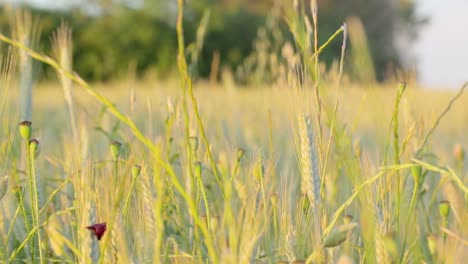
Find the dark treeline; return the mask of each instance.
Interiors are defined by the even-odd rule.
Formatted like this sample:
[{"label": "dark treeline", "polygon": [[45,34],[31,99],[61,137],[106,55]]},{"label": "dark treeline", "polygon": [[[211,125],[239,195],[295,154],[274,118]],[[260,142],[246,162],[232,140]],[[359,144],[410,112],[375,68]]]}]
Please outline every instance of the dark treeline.
[{"label": "dark treeline", "polygon": [[[163,78],[173,72],[177,62],[176,58],[177,48],[175,26],[176,7],[174,1],[162,0],[155,3],[132,6],[123,4],[108,6],[102,5],[99,12],[91,12],[87,9],[72,8],[61,10],[51,10],[28,7],[20,7],[30,11],[38,19],[41,32],[38,50],[47,54],[51,52],[50,38],[52,34],[63,21],[73,29],[73,67],[80,75],[89,80],[108,80],[126,73],[133,66],[137,74],[142,75],[149,72]],[[227,1],[198,0],[187,2],[184,26],[184,33],[187,43],[195,41],[197,29],[205,11],[210,10],[210,16],[201,53],[193,70],[194,74],[204,78],[208,77],[212,71],[213,57],[218,55],[221,67],[227,66],[234,72],[250,58],[258,52],[260,38],[269,43],[266,48],[268,52],[280,54],[282,45],[287,41],[294,42],[286,24],[280,1],[270,0],[255,1],[237,0]],[[361,18],[368,37],[373,63],[377,73],[384,73],[388,65],[399,66],[402,62],[403,52],[397,48],[397,43],[404,35],[410,44],[416,37],[416,30],[423,22],[415,16],[415,7],[412,1],[401,1],[397,4],[390,0],[333,0],[331,1],[319,1],[319,40],[322,44],[343,22],[347,17],[354,16]],[[0,18],[0,29],[4,32],[11,32],[11,22],[15,15],[11,8],[2,8],[3,14]],[[330,51],[323,54],[321,59],[329,64],[338,56],[341,43],[338,41],[330,47]],[[310,7],[307,0],[302,6],[306,14],[310,16]],[[384,74],[377,74],[377,78],[384,79]],[[288,3],[293,1],[282,1]]]}]

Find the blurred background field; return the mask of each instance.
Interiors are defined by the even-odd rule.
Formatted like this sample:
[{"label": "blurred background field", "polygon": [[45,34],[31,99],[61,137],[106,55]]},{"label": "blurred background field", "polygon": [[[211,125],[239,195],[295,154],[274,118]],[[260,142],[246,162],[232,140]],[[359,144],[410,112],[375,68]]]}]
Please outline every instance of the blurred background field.
[{"label": "blurred background field", "polygon": [[[277,86],[247,87],[238,87],[227,89],[222,85],[204,84],[195,85],[197,98],[205,123],[214,142],[221,138],[223,143],[220,147],[234,149],[239,146],[250,146],[257,151],[269,151],[269,140],[271,129],[276,151],[272,154],[286,158],[294,154],[295,145],[292,141],[291,114],[295,113],[291,104],[295,103],[293,93],[284,87]],[[348,84],[341,95],[341,102],[338,117],[353,138],[360,140],[370,152],[376,161],[382,158],[379,149],[383,148],[393,109],[393,101],[395,84],[376,85],[370,89],[365,89],[355,84]],[[129,80],[96,85],[95,88],[137,121],[145,131],[152,131],[153,138],[162,135],[167,111],[167,101],[180,100],[177,81],[160,82],[156,81],[141,82]],[[70,133],[66,129],[56,136],[57,129],[67,123],[68,116],[63,99],[60,95],[63,91],[59,85],[46,83],[38,86],[35,94],[33,119],[48,126],[40,128],[38,132],[48,145],[53,146],[57,138],[66,137]],[[420,87],[410,87],[402,102],[402,119],[408,131],[414,121],[427,128],[437,117],[454,94],[449,90],[425,90]],[[450,157],[455,144],[467,145],[468,140],[465,136],[468,124],[467,95],[463,95],[441,124],[432,140],[436,151],[442,153],[441,157]],[[82,122],[91,129],[99,124],[99,119],[96,114],[101,110],[101,105],[93,99],[83,90],[75,89],[76,108],[83,115]],[[11,90],[8,94],[7,101],[11,102],[12,111],[19,106],[14,103],[19,96],[17,91]],[[96,141],[106,142],[103,135],[95,130]],[[107,121],[107,129],[111,129],[113,122]],[[312,101],[313,95],[311,91],[308,96]],[[271,122],[272,128],[264,127]]]},{"label": "blurred background field", "polygon": [[[428,263],[461,263],[468,255],[468,177],[465,150],[468,146],[468,98],[461,83],[459,92],[449,89],[431,90],[421,83],[415,44],[431,17],[418,11],[421,2],[408,0],[396,1],[243,1],[105,1],[36,2],[32,5],[11,1],[1,6],[0,26],[2,68],[0,82],[0,263]],[[102,240],[95,228],[106,226]]]}]

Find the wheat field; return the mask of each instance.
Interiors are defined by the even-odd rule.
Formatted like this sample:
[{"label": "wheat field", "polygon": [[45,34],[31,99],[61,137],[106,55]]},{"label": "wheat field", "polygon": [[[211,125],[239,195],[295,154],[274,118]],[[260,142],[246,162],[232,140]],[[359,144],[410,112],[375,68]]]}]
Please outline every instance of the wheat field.
[{"label": "wheat field", "polygon": [[42,82],[33,89],[30,120],[23,120],[19,111],[24,94],[18,89],[17,77],[23,74],[13,66],[23,63],[20,56],[3,57],[0,92],[0,263],[371,263],[462,263],[468,256],[468,175],[464,150],[468,147],[468,96],[463,93],[466,83],[457,91],[427,90],[411,82],[375,84],[352,82],[338,74],[336,78],[304,79],[287,70],[277,83],[246,87],[227,82],[209,83],[201,81],[193,83],[187,69],[180,23],[179,28],[179,75],[167,81],[125,79],[104,84],[90,84],[71,71],[66,51],[53,58],[45,56],[2,34],[0,39],[29,56],[57,70],[59,82]]}]

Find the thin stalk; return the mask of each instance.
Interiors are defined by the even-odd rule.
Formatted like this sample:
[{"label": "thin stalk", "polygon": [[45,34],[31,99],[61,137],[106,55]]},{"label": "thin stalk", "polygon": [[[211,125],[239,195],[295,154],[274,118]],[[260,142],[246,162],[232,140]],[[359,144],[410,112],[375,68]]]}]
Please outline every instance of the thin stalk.
[{"label": "thin stalk", "polygon": [[315,85],[314,87],[317,106],[317,113],[316,120],[318,128],[318,141],[319,153],[322,153],[322,133],[321,112],[322,110],[320,93],[319,88],[319,83],[320,71],[319,67],[318,38],[318,13],[316,0],[311,0],[311,8],[313,24],[314,30],[313,28],[314,42],[314,56],[313,55],[314,63],[314,72],[313,70],[314,76]]},{"label": "thin stalk", "polygon": [[417,199],[417,195],[420,185],[418,182],[415,182],[413,189],[413,191],[409,209],[405,226],[404,232],[405,232],[402,246],[401,251],[400,259],[400,263],[403,263],[404,254],[406,246],[408,235],[408,230],[412,213],[412,212],[416,206]]},{"label": "thin stalk", "polygon": [[[7,236],[5,242],[6,240],[6,245],[10,239],[11,235],[13,231],[14,226],[15,228],[15,223],[17,218],[21,211],[21,209],[19,205],[18,208],[16,210],[12,220],[11,220],[9,229],[8,230]],[[5,248],[6,250],[8,249],[6,248]]]},{"label": "thin stalk", "polygon": [[[393,118],[392,116],[393,124],[393,133],[394,159],[395,165],[400,165],[399,138],[399,121],[398,117],[399,111],[399,107],[402,96],[406,88],[406,83],[400,82],[398,86],[398,90],[395,102],[394,109]],[[397,171],[396,180],[396,193],[397,197],[396,206],[396,213],[395,218],[396,216],[397,230],[399,227],[400,216],[401,194],[401,181],[402,183],[401,175],[399,171]]]},{"label": "thin stalk", "polygon": [[[188,108],[188,86],[192,86],[188,82],[189,77],[185,76],[184,78],[181,78],[181,84],[183,91],[183,95],[182,110],[184,123],[185,137],[185,150],[187,158],[187,162],[185,165],[185,185],[188,195],[193,199],[193,173],[192,169],[193,157],[193,152],[190,145],[190,137],[193,135],[190,135],[190,116]],[[189,226],[188,242],[191,247],[193,246],[193,220],[190,216],[189,222],[190,228]],[[186,66],[180,64],[186,64],[185,59],[185,53],[184,51],[183,60],[185,62],[182,62],[182,56],[183,55],[179,54],[178,61],[180,72],[182,74],[186,74],[188,75],[185,71]],[[182,72],[182,68],[184,68],[184,72]]]},{"label": "thin stalk", "polygon": [[347,25],[345,24],[336,32],[343,32],[343,40],[341,52],[339,72],[338,79],[338,85],[334,108],[333,113],[331,120],[330,130],[330,134],[324,159],[322,168],[321,183],[320,190],[323,191],[323,186],[327,167],[328,163],[329,155],[331,151],[331,147],[336,123],[340,95],[342,84],[342,79],[344,63],[344,58],[347,40]]},{"label": "thin stalk", "polygon": [[126,198],[125,201],[124,206],[122,212],[124,219],[126,219],[128,211],[128,207],[131,196],[132,193],[135,185],[136,179],[139,177],[132,177],[132,180],[131,185]]},{"label": "thin stalk", "polygon": [[211,220],[210,215],[209,205],[206,193],[204,188],[202,178],[201,180],[201,175],[196,175],[196,180],[198,181],[199,189],[202,195],[203,202],[205,207],[205,212],[207,220],[208,226],[209,229]]},{"label": "thin stalk", "polygon": [[422,143],[418,149],[416,153],[416,158],[418,159],[422,158],[420,156],[423,150],[429,139],[439,124],[441,120],[449,111],[454,103],[463,93],[466,87],[468,87],[468,82],[465,82],[454,97],[451,99],[449,103],[444,110],[439,116],[431,128],[427,133]]},{"label": "thin stalk", "polygon": [[[178,0],[178,9],[176,26],[178,45],[178,66],[182,81],[182,86],[184,90],[184,99],[183,108],[185,125],[186,145],[188,160],[187,187],[189,199],[193,199],[192,188],[193,190],[193,173],[191,167],[193,160],[192,152],[190,148],[189,137],[191,136],[189,130],[189,123],[188,102],[187,95],[188,95],[193,106],[193,111],[195,114],[196,118],[203,141],[210,160],[211,167],[216,180],[224,195],[223,185],[216,166],[203,125],[198,108],[197,101],[194,95],[192,81],[188,71],[187,62],[185,56],[185,45],[183,33],[183,10],[184,4],[182,0]],[[192,229],[189,229],[189,242],[192,242],[193,238]],[[193,226],[194,219],[190,218],[190,225]],[[199,187],[203,188],[203,184]],[[211,221],[208,218],[208,223]]]},{"label": "thin stalk", "polygon": [[[238,253],[239,241],[237,238],[237,225],[236,220],[234,217],[231,202],[231,191],[227,189],[226,195],[224,213],[223,220],[226,224],[225,225],[228,229],[227,238],[230,247],[232,251],[233,252]],[[232,183],[227,183],[230,184]],[[227,187],[230,188],[232,187]]]},{"label": "thin stalk", "polygon": [[[37,178],[35,164],[35,153],[33,153],[29,147],[30,143],[28,143],[27,153],[28,157],[28,177],[30,198],[31,206],[30,204],[31,209],[32,227],[34,228],[38,226],[39,222],[39,210],[38,199],[37,182]],[[31,255],[33,263],[38,263],[36,257],[37,253],[39,257],[39,263],[43,263],[42,247],[41,242],[40,231],[39,227],[36,232],[32,238],[32,253]]]},{"label": "thin stalk", "polygon": [[312,55],[309,60],[316,59],[318,59],[319,55],[323,52],[332,41],[342,33],[345,29],[344,27],[341,27],[333,33],[327,40],[327,41],[318,48]]},{"label": "thin stalk", "polygon": [[25,226],[27,231],[29,231],[31,228],[29,220],[26,209],[26,205],[24,199],[24,188],[19,185],[19,180],[17,174],[16,175],[16,181],[18,185],[17,185],[16,189],[17,201],[23,217]]},{"label": "thin stalk", "polygon": [[[190,148],[190,146],[188,143],[188,134],[185,135],[187,135],[186,140],[187,144],[185,145],[187,151],[188,157],[186,169],[186,190],[190,198],[190,199],[194,199],[194,175],[192,166],[193,160],[193,152]],[[193,247],[194,235],[194,226],[192,217],[190,217],[189,220],[190,227],[189,230],[188,239],[190,247]],[[198,207],[198,201],[199,200],[195,199],[195,203],[196,203]],[[203,189],[203,185],[199,187]],[[187,131],[188,133],[188,128]]]},{"label": "thin stalk", "polygon": [[104,238],[101,244],[99,258],[98,263],[102,264],[106,255],[106,251],[109,244],[109,240],[114,236],[114,226],[117,216],[118,218],[119,207],[120,209],[123,193],[123,180],[119,181],[118,182],[119,166],[119,161],[118,156],[113,159],[113,173],[112,171],[113,178],[113,182],[119,183],[119,186],[116,186],[116,190],[115,201],[113,205],[109,214],[109,218],[107,222],[107,234]]},{"label": "thin stalk", "polygon": [[219,263],[218,257],[214,247],[213,240],[210,232],[206,224],[204,224],[199,215],[198,210],[195,203],[190,198],[184,189],[173,169],[169,166],[165,164],[161,164],[164,168],[170,177],[176,190],[178,191],[187,203],[188,205],[189,212],[192,216],[194,220],[195,224],[199,226],[200,230],[203,235],[205,239],[205,244],[207,248],[208,254],[210,258],[212,263]]},{"label": "thin stalk", "polygon": [[[448,217],[442,217],[442,228],[447,230],[448,226]],[[446,248],[447,244],[447,233],[445,232],[443,232],[443,237],[444,249]]]},{"label": "thin stalk", "polygon": [[[153,169],[153,173],[154,177],[153,182],[156,189],[156,197],[154,207],[155,230],[156,234],[154,246],[153,262],[157,264],[161,263],[162,250],[164,237],[165,228],[163,215],[164,205],[164,200],[166,189],[165,183],[165,179],[163,179],[159,164],[155,162],[156,164]],[[157,156],[153,158],[157,161]]]},{"label": "thin stalk", "polygon": [[[33,219],[33,225],[34,227],[39,225],[39,200],[37,190],[37,185],[36,164],[36,160],[35,153],[32,153],[28,147],[28,154],[30,161],[30,174],[29,179],[32,189],[30,189],[33,204],[31,205],[32,209]],[[37,248],[39,255],[39,263],[44,263],[44,261],[42,253],[42,249],[41,230],[38,228],[36,231]]]},{"label": "thin stalk", "polygon": [[[353,194],[336,210],[331,219],[332,219],[324,230],[322,237],[323,238],[327,237],[330,232],[338,220],[341,216],[345,209],[349,207],[353,201],[357,198],[360,193],[365,187],[369,186],[373,183],[378,180],[386,174],[387,170],[382,170],[382,171],[367,180],[355,188]],[[396,170],[401,169],[403,168],[394,168]]]},{"label": "thin stalk", "polygon": [[278,241],[278,221],[277,216],[278,218],[277,212],[277,208],[275,205],[273,208],[273,223],[274,233],[274,237],[275,241]]},{"label": "thin stalk", "polygon": [[51,203],[56,195],[70,182],[71,178],[67,178],[63,183],[52,192],[47,200],[39,211],[39,215],[40,215],[47,209],[49,204]]},{"label": "thin stalk", "polygon": [[176,27],[177,31],[178,45],[178,62],[179,72],[184,81],[184,89],[187,89],[188,95],[189,95],[200,131],[201,136],[205,145],[205,146],[215,178],[224,195],[223,185],[219,174],[216,165],[206,134],[200,115],[197,101],[194,95],[192,81],[188,73],[187,64],[185,57],[185,46],[183,34],[183,0],[178,0],[178,11]]},{"label": "thin stalk", "polygon": [[[12,253],[9,258],[7,262],[10,263],[16,263],[15,259],[16,257],[26,245],[29,241],[29,240],[33,238],[36,233],[41,227],[45,225],[53,218],[75,210],[76,210],[75,206],[70,208],[66,209],[56,212],[52,215],[39,226],[34,226],[31,231],[30,230],[26,237],[21,243]],[[76,251],[75,253],[80,253]]]},{"label": "thin stalk", "polygon": [[240,160],[239,157],[236,161],[236,163],[234,167],[234,169],[230,180],[232,183],[234,179],[237,174],[239,167],[241,158]]}]

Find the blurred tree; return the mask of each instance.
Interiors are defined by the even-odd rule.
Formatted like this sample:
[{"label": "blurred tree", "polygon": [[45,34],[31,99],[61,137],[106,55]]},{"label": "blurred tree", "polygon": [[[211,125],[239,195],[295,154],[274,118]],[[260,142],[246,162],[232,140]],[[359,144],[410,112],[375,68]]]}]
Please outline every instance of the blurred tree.
[{"label": "blurred tree", "polygon": [[[52,31],[64,20],[73,28],[74,69],[86,78],[94,80],[106,80],[126,72],[130,64],[136,64],[138,73],[142,74],[151,69],[164,76],[176,66],[176,38],[174,26],[177,9],[176,1],[170,0],[151,1],[147,0],[83,0],[84,4],[80,9],[72,8],[61,10],[46,10],[32,9],[41,16],[42,35],[41,50],[47,53],[50,49],[49,38]],[[310,17],[310,0],[186,0],[186,8],[184,32],[187,43],[195,41],[197,27],[205,10],[209,9],[211,14],[203,47],[197,63],[197,73],[204,77],[209,76],[213,62],[213,55],[223,65],[235,70],[247,61],[250,66],[256,63],[252,58],[258,51],[259,47],[266,47],[273,57],[280,54],[280,47],[287,41],[293,40],[284,22],[284,13],[276,11],[298,1],[306,14]],[[361,20],[367,37],[371,58],[378,78],[382,80],[389,65],[398,66],[403,65],[405,55],[402,43],[410,43],[416,39],[418,30],[425,20],[416,16],[416,6],[414,0],[318,0],[319,28],[319,42],[323,43],[348,17],[357,17]],[[329,66],[339,55],[341,42],[336,41],[320,56]],[[3,31],[8,28],[8,20],[0,16],[0,27]],[[260,44],[271,41],[270,45]],[[274,5],[276,14],[272,15]]]},{"label": "blurred tree", "polygon": [[[416,13],[416,2],[411,0],[318,0],[318,39],[321,44],[342,25],[348,18],[359,18],[364,28],[366,39],[374,69],[378,80],[383,80],[391,70],[399,69],[408,63],[407,47],[417,39],[419,28],[428,22],[427,18],[418,17]],[[212,11],[212,16],[205,46],[203,51],[206,62],[201,61],[201,73],[205,75],[209,70],[209,62],[216,51],[220,50],[222,63],[232,66],[238,65],[252,52],[257,52],[252,44],[257,37],[257,29],[265,24],[265,17],[270,14],[275,4],[280,5],[284,8],[297,4],[311,20],[311,0],[300,0],[296,1],[284,0],[260,0],[256,1],[242,0],[187,0],[195,15],[196,20],[203,9],[209,7]],[[321,60],[329,65],[339,57],[342,42],[336,41],[321,56]],[[285,27],[280,26],[273,29],[282,31],[285,40],[291,40],[291,35],[286,32]]]},{"label": "blurred tree", "polygon": [[[319,28],[319,39],[323,40],[338,28],[345,21],[350,18],[356,17],[360,19],[364,28],[377,79],[381,80],[385,79],[387,73],[395,68],[399,68],[403,66],[406,58],[405,49],[417,38],[417,34],[420,27],[427,23],[427,18],[418,17],[416,13],[416,2],[411,0],[318,0]],[[333,43],[333,45],[327,53],[338,54],[341,47],[341,43]],[[324,57],[329,64],[334,57],[328,55]]]}]

